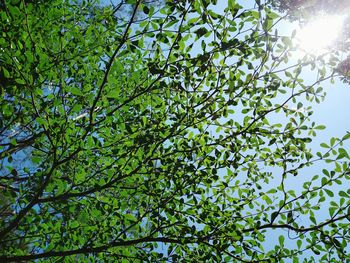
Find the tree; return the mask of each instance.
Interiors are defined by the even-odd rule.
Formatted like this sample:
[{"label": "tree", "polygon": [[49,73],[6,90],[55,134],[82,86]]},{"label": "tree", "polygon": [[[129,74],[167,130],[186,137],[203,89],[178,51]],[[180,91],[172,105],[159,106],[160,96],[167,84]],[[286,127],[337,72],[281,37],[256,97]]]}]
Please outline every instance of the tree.
[{"label": "tree", "polygon": [[[119,1],[109,6],[98,6],[96,2],[54,1],[40,5],[23,1],[3,2],[1,47],[0,52],[2,93],[1,104],[1,186],[11,192],[10,208],[15,212],[0,222],[1,261],[57,260],[94,262],[118,259],[122,262],[171,261],[282,262],[292,258],[296,263],[306,256],[311,260],[327,263],[329,258],[342,262],[349,259],[349,191],[331,191],[333,184],[346,184],[349,179],[349,154],[342,144],[350,138],[349,134],[322,145],[326,151],[314,153],[308,146],[317,131],[325,127],[312,122],[311,103],[323,100],[322,82],[336,76],[322,68],[322,62],[308,57],[294,64],[289,62],[294,46],[290,37],[281,36],[275,31],[281,18],[263,3],[257,3],[252,10],[230,0],[222,13],[215,10],[216,1],[166,1],[160,9],[137,0]],[[307,83],[302,77],[305,68],[320,66],[315,83]],[[309,178],[305,173],[305,168],[324,162],[322,173]],[[300,188],[292,189],[289,184],[295,180],[302,183]],[[320,213],[321,205],[329,210],[329,214]],[[24,245],[24,250],[15,245],[17,241]]]}]

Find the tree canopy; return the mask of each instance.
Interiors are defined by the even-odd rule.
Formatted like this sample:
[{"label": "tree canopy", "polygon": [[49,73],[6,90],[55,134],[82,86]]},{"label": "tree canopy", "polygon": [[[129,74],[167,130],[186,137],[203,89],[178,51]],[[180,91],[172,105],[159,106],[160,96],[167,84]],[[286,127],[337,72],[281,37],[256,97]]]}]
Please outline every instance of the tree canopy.
[{"label": "tree canopy", "polygon": [[[137,0],[105,1],[13,1],[1,1],[0,34],[0,160],[0,262],[35,261],[104,262],[291,262],[345,262],[350,260],[349,242],[350,192],[347,187],[350,178],[349,155],[345,142],[350,138],[349,133],[340,138],[331,138],[322,144],[323,150],[315,152],[309,145],[319,131],[326,127],[312,121],[312,104],[321,102],[325,95],[322,84],[337,77],[345,62],[335,54],[329,58],[307,55],[299,59],[293,58],[293,36],[282,35],[278,27],[283,18],[271,8],[270,1],[250,1],[250,8],[233,0],[221,2],[205,0],[152,2]],[[312,81],[305,79],[303,75],[311,70],[315,73]],[[317,164],[321,171],[309,170]]]}]

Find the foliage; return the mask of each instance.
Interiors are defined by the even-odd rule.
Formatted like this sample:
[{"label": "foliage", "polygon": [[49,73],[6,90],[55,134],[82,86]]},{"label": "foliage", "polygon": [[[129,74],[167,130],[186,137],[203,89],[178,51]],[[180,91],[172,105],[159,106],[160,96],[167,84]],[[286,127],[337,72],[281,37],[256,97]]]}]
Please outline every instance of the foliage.
[{"label": "foliage", "polygon": [[[308,147],[317,131],[326,127],[312,123],[312,103],[321,101],[324,95],[321,84],[329,78],[322,62],[308,56],[294,64],[291,54],[294,49],[292,37],[280,36],[277,29],[281,18],[262,2],[250,9],[230,0],[223,12],[215,11],[216,1],[167,1],[160,9],[137,0],[118,1],[113,5],[106,6],[87,1],[53,1],[37,4],[26,1],[3,1],[1,16],[0,59],[1,63],[0,146],[2,194],[9,196],[6,204],[1,203],[0,211],[11,209],[0,223],[0,261],[58,260],[86,262],[104,261],[137,262],[149,261],[230,262],[283,262],[289,260],[311,262],[344,262],[349,259],[349,235],[350,191],[346,189],[337,190],[334,185],[347,185],[349,181],[349,155],[343,143],[350,138],[349,134],[321,145],[326,150],[315,153]],[[310,67],[318,71],[316,82],[308,83],[302,76]],[[322,162],[323,171],[309,177],[306,169]]]}]

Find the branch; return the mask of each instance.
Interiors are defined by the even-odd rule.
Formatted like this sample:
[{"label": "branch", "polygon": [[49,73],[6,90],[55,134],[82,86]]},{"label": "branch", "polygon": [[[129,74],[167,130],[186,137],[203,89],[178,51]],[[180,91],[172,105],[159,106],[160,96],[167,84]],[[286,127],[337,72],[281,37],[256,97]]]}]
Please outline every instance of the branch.
[{"label": "branch", "polygon": [[107,84],[108,80],[109,73],[111,69],[113,63],[120,49],[121,49],[125,42],[128,36],[128,32],[134,20],[140,1],[137,1],[134,8],[132,16],[125,30],[122,38],[118,46],[112,55],[107,66],[106,65],[106,69],[103,80],[100,86],[96,97],[93,102],[90,112],[89,120],[90,126],[93,125],[93,114],[95,110],[96,105],[102,94],[103,89],[106,84]]},{"label": "branch", "polygon": [[[263,225],[259,227],[258,230],[267,229],[271,228],[272,229],[287,229],[300,233],[304,233],[321,229],[324,227],[336,222],[344,219],[348,219],[349,221],[350,214],[346,214],[344,215],[336,218],[330,219],[329,220],[314,226],[308,227],[307,228],[301,227],[300,228],[294,227],[288,224],[269,224]],[[243,231],[244,233],[256,231],[257,229],[258,228],[250,228],[248,229],[244,229]]]},{"label": "branch", "polygon": [[63,251],[53,251],[36,254],[31,255],[11,256],[0,256],[0,262],[18,262],[38,259],[43,258],[58,257],[62,257],[80,254],[84,254],[105,252],[108,249],[114,247],[131,246],[142,243],[157,242],[182,244],[197,243],[201,240],[186,239],[188,240],[181,240],[163,237],[144,237],[146,238],[134,239],[136,240],[121,241],[113,242],[107,245],[97,247],[83,248],[73,250]]}]

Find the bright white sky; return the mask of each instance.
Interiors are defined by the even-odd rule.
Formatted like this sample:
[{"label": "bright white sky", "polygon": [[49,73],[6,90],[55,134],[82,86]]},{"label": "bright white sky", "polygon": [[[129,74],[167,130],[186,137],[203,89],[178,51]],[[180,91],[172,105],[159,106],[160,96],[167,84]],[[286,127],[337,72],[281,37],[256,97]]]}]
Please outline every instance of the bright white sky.
[{"label": "bright white sky", "polygon": [[297,34],[297,38],[299,42],[299,46],[302,51],[316,54],[320,54],[328,51],[328,50],[336,40],[340,37],[342,29],[346,16],[342,15],[320,15],[301,28],[300,26]]}]

